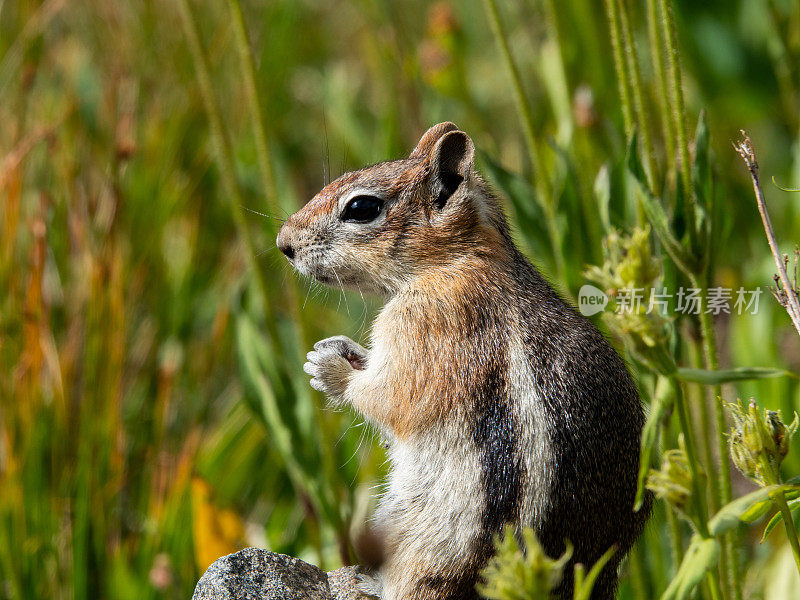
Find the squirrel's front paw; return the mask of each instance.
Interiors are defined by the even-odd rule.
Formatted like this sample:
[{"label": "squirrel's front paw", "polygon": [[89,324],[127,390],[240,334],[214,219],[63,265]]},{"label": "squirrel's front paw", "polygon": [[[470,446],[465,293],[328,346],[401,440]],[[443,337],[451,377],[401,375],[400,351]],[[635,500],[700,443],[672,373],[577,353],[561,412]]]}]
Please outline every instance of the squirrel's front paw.
[{"label": "squirrel's front paw", "polygon": [[335,336],[318,342],[314,346],[314,350],[307,354],[308,361],[303,366],[305,372],[312,376],[310,383],[313,388],[324,393],[335,402],[341,401],[353,370],[357,369],[362,370],[365,366],[367,350],[346,336]]}]

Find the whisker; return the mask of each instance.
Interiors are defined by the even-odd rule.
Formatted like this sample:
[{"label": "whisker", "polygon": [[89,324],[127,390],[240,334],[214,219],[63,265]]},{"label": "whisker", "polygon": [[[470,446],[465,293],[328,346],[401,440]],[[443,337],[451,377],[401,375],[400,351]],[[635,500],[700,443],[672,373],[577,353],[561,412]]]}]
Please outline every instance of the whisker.
[{"label": "whisker", "polygon": [[249,212],[266,218],[271,218],[279,221],[283,223],[287,220],[275,216],[260,212],[243,205],[240,205],[240,207]]},{"label": "whisker", "polygon": [[[332,267],[333,272],[336,278],[338,283],[341,291],[340,302],[342,297],[344,298],[346,309],[348,316],[350,316],[350,311],[348,302],[343,287],[343,285],[334,267]],[[337,312],[339,308],[339,303],[337,303]]]},{"label": "whisker", "polygon": [[309,297],[309,295],[313,287],[313,280],[311,280],[310,284],[308,287],[307,291],[301,310],[305,310],[305,307]]},{"label": "whisker", "polygon": [[326,159],[323,163],[323,167],[327,162],[327,182],[330,182],[330,152],[328,135],[327,128],[327,122],[326,113],[323,107],[323,123],[325,139],[325,155]]},{"label": "whisker", "polygon": [[357,282],[356,284],[357,288],[361,297],[362,303],[364,307],[363,320],[361,326],[362,329],[366,328],[367,312],[368,314],[366,302],[362,291]]},{"label": "whisker", "polygon": [[[361,451],[362,446],[364,445],[366,434],[366,429],[362,429],[357,446],[348,462],[357,456],[360,456],[359,467],[363,466],[363,454]],[[350,484],[351,488],[355,483],[356,479],[359,473],[356,471]]]},{"label": "whisker", "polygon": [[[363,429],[358,443],[357,446],[350,457],[346,460],[342,466],[345,466],[351,462],[358,454],[362,444],[363,440]],[[351,426],[352,428],[352,423]],[[352,481],[351,484],[352,486]]]},{"label": "whisker", "polygon": [[354,417],[349,426],[343,430],[341,434],[335,442],[334,446],[337,447],[341,444],[347,434],[350,430],[350,429],[354,427],[357,419],[357,417]]}]

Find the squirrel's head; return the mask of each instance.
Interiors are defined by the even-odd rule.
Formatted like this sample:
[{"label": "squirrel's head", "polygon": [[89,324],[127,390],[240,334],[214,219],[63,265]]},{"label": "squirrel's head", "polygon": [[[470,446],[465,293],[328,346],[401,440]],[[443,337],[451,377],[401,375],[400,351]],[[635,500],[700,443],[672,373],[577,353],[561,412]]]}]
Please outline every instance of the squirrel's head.
[{"label": "squirrel's head", "polygon": [[414,277],[431,270],[449,267],[477,256],[506,255],[508,238],[507,227],[502,211],[473,167],[475,149],[472,140],[452,123],[446,122],[430,127],[407,158],[381,163],[343,175],[328,185],[283,224],[277,238],[277,246],[300,272],[327,284],[391,295]]}]

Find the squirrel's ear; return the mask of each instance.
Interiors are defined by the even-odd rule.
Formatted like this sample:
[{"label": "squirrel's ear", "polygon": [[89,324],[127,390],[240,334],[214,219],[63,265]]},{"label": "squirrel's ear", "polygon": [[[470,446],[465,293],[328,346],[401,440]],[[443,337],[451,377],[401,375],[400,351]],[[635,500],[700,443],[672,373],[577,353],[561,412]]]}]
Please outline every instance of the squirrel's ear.
[{"label": "squirrel's ear", "polygon": [[430,154],[436,142],[445,134],[451,131],[455,131],[459,128],[451,122],[443,122],[429,128],[421,138],[414,150],[410,153],[410,158],[424,158]]},{"label": "squirrel's ear", "polygon": [[447,200],[464,180],[468,178],[473,166],[475,149],[472,141],[467,134],[459,130],[455,130],[447,133],[439,138],[430,153],[432,190],[437,208],[443,208]]}]

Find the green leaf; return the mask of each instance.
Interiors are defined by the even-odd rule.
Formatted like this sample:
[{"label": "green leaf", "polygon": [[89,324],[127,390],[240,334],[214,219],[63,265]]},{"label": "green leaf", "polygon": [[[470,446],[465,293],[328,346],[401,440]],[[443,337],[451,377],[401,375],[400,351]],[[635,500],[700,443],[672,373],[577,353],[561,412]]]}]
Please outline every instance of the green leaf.
[{"label": "green leaf", "polygon": [[[766,526],[761,538],[760,543],[763,543],[774,528],[777,525],[783,520],[783,515],[781,511],[775,513]],[[796,499],[788,503],[789,509],[794,518],[795,513],[800,513],[800,499]]]},{"label": "green leaf", "polygon": [[765,516],[772,508],[774,504],[770,497],[754,504],[743,513],[739,518],[742,522],[750,524],[756,522]]},{"label": "green leaf", "polygon": [[547,92],[554,115],[558,124],[556,136],[557,144],[562,147],[569,147],[574,129],[572,103],[568,84],[565,77],[565,71],[559,46],[555,39],[548,39],[543,42],[540,49],[540,58],[539,63],[541,79]]},{"label": "green leaf", "polygon": [[274,387],[272,382],[278,380],[271,352],[264,338],[260,335],[252,321],[243,313],[236,318],[236,343],[243,382],[250,393],[244,395],[245,401],[266,427],[270,434],[271,441],[280,454],[287,462],[287,466],[293,479],[304,480],[305,476],[296,460],[293,432],[281,413]]},{"label": "green leaf", "polygon": [[313,441],[305,439],[292,412],[281,405],[278,392],[293,398],[290,384],[284,380],[275,353],[265,337],[260,334],[255,325],[244,312],[236,317],[236,343],[242,379],[247,392],[243,395],[248,405],[267,428],[269,439],[284,461],[288,473],[294,485],[309,496],[315,504],[335,523],[335,512],[329,499],[325,497],[319,458],[316,454],[317,446]]},{"label": "green leaf", "polygon": [[781,369],[761,367],[740,367],[736,368],[716,371],[710,370],[687,368],[679,368],[677,372],[677,377],[684,381],[709,385],[718,385],[736,381],[771,378],[786,376],[798,378],[798,375],[789,371]]},{"label": "green leaf", "polygon": [[573,160],[570,154],[557,146],[553,148],[557,165],[551,178],[551,187],[556,209],[555,221],[560,238],[560,248],[569,248],[569,255],[574,259],[566,262],[564,273],[566,284],[582,281],[581,277],[582,265],[599,261],[601,257],[600,252],[603,234],[596,212],[597,208],[592,198],[582,192],[578,183],[581,178],[580,167]]},{"label": "green leaf", "polygon": [[527,246],[535,259],[546,261],[551,267],[554,263],[553,251],[549,233],[546,225],[547,221],[541,206],[531,185],[520,175],[509,172],[485,153],[479,151],[479,158],[484,171],[489,179],[509,200],[516,222]]},{"label": "green leaf", "polygon": [[[798,487],[787,483],[763,487],[731,502],[720,509],[708,522],[709,532],[713,535],[719,535],[735,527],[741,522],[745,522],[743,517],[752,518],[754,514],[747,512],[755,506],[771,498],[774,492],[797,489]],[[761,512],[760,508],[754,511]]]},{"label": "green leaf", "polygon": [[672,387],[667,377],[659,377],[648,417],[642,432],[640,458],[637,489],[634,510],[638,511],[642,505],[644,497],[646,479],[650,469],[652,453],[657,444],[658,437],[666,415],[671,411],[673,404]]},{"label": "green leaf", "polygon": [[719,542],[713,538],[704,539],[696,533],[693,537],[675,576],[661,597],[661,600],[682,600],[690,597],[694,589],[709,570],[716,566],[719,558],[720,549]]},{"label": "green leaf", "polygon": [[710,151],[709,132],[705,114],[705,111],[702,111],[699,118],[695,134],[695,154],[692,172],[698,205],[699,215],[704,218],[708,210],[711,199],[711,184]]},{"label": "green leaf", "polygon": [[701,111],[695,133],[695,154],[693,168],[693,176],[696,189],[697,199],[704,207],[708,207],[708,193],[710,192],[711,178],[709,157],[710,153],[709,132],[706,118],[705,111]]},{"label": "green leaf", "polygon": [[287,472],[295,487],[310,498],[314,505],[334,527],[338,527],[342,521],[340,504],[333,496],[333,488],[326,472],[317,439],[304,434],[292,408],[297,399],[297,395],[279,360],[280,354],[275,351],[268,338],[262,335],[246,313],[239,313],[235,320],[236,345],[242,380],[245,385],[245,400],[254,413],[267,428],[270,442],[280,455],[285,464]]},{"label": "green leaf", "polygon": [[574,600],[589,600],[594,587],[595,581],[609,560],[613,557],[617,550],[614,545],[603,554],[593,566],[588,574],[584,575],[584,568],[582,564],[575,564],[574,578],[575,582],[574,589]]},{"label": "green leaf", "polygon": [[711,213],[713,200],[712,173],[710,166],[710,148],[709,133],[705,111],[701,111],[695,134],[695,144],[694,161],[692,167],[692,173],[696,198],[695,213],[696,230],[698,234],[698,247],[694,248],[694,254],[708,258],[710,251],[709,245],[712,233],[713,220],[708,217]]},{"label": "green leaf", "polygon": [[636,133],[634,130],[629,141],[626,162],[628,172],[635,183],[643,209],[653,229],[670,257],[679,269],[689,276],[693,273],[694,262],[680,243],[674,236],[670,228],[668,216],[664,211],[659,200],[652,194],[647,185],[643,167],[639,159]]},{"label": "green leaf", "polygon": [[[793,485],[792,489],[784,492],[784,496],[792,512],[800,510],[800,487],[797,485],[800,484],[800,476],[797,476],[784,483],[787,485]],[[782,514],[779,510],[769,521],[762,535],[760,542],[761,544],[773,529],[782,519]],[[769,509],[773,507],[773,501],[770,499],[762,502],[766,507],[761,516],[763,516]]]}]

